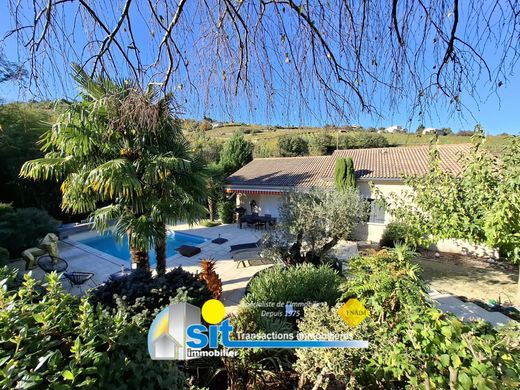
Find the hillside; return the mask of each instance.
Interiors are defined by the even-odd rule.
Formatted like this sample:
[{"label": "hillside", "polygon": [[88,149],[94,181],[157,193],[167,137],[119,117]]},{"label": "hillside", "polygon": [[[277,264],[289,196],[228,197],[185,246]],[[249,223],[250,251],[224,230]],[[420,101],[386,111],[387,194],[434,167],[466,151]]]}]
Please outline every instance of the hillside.
[{"label": "hillside", "polygon": [[[204,138],[214,140],[222,144],[236,131],[242,132],[246,138],[255,144],[255,157],[261,157],[278,156],[278,139],[284,135],[300,136],[308,141],[321,137],[328,137],[329,147],[335,148],[338,143],[341,149],[341,140],[347,137],[355,138],[360,137],[365,138],[369,137],[386,139],[388,146],[401,146],[427,144],[432,141],[433,135],[418,135],[414,133],[378,134],[374,131],[364,130],[349,127],[343,128],[329,127],[325,128],[313,127],[291,128],[250,124],[225,124],[221,127],[211,128],[211,124],[204,126],[204,122],[192,122],[190,127],[184,127],[189,138],[200,137],[200,131],[204,132]],[[508,141],[508,136],[504,135],[488,136],[485,144],[486,148],[496,154],[500,154],[503,147]],[[470,137],[466,135],[452,135],[440,136],[437,141],[441,144],[467,143],[471,141]],[[377,142],[375,146],[380,146]]]}]

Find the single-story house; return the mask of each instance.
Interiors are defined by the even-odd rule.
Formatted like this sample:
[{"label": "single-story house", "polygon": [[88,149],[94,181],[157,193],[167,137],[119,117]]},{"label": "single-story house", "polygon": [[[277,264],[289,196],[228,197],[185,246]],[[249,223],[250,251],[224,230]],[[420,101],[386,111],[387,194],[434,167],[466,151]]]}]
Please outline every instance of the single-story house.
[{"label": "single-story house", "polygon": [[[270,214],[274,217],[278,216],[281,197],[285,192],[292,190],[307,190],[314,187],[335,189],[334,176],[336,159],[349,157],[353,159],[359,190],[367,200],[373,201],[375,196],[372,192],[370,182],[385,195],[392,193],[400,194],[405,188],[403,175],[424,175],[429,169],[429,148],[426,144],[420,146],[338,150],[329,156],[277,158],[259,158],[255,159],[228,177],[226,181],[225,190],[227,194],[236,194],[236,207],[244,207],[248,213]],[[372,201],[371,212],[368,222],[359,228],[356,234],[360,240],[379,241],[386,225],[391,221],[391,216]],[[455,145],[438,145],[441,161],[441,168],[454,175],[460,174],[459,156],[469,151],[470,144],[459,144]]]},{"label": "single-story house", "polygon": [[401,126],[397,125],[392,125],[394,126],[390,126],[384,129],[384,133],[406,133],[406,129]]},{"label": "single-story house", "polygon": [[424,128],[422,132],[423,135],[432,134],[441,135],[441,136],[445,135],[445,133],[443,129],[428,127],[430,128]]}]

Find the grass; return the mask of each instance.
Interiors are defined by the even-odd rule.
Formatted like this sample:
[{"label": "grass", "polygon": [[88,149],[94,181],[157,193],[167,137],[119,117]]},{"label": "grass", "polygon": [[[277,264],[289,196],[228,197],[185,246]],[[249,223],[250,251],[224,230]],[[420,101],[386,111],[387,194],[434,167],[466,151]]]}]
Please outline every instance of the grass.
[{"label": "grass", "polygon": [[202,220],[199,224],[205,227],[213,227],[221,225],[221,222],[216,220],[215,221],[207,220]]},{"label": "grass", "polygon": [[506,268],[488,264],[467,256],[442,253],[440,258],[436,259],[430,254],[423,254],[414,260],[422,269],[422,276],[429,285],[435,290],[457,296],[464,297],[470,300],[475,300],[486,302],[493,299],[510,305],[516,294],[518,275],[517,267]]},{"label": "grass", "polygon": [[[415,134],[384,134],[384,135],[392,145],[401,146],[399,145],[407,146],[411,145],[430,144],[432,137],[424,135],[422,137]],[[504,146],[509,142],[508,137],[500,135],[501,136],[488,136],[486,140],[485,147],[492,152],[499,154]],[[471,138],[467,136],[447,135],[438,138],[439,144],[452,144],[469,143],[471,142]]]},{"label": "grass", "polygon": [[[280,136],[288,134],[304,135],[325,130],[324,128],[316,127],[289,128],[250,124],[229,124],[222,127],[209,130],[206,133],[212,138],[223,142],[229,138],[234,132],[239,131],[245,133],[245,138],[251,140],[255,145],[255,153],[258,157],[262,156],[261,148],[272,151],[277,149],[277,141]],[[408,134],[382,134],[392,146],[404,146],[428,144],[431,142],[433,136],[425,135],[418,135],[413,132]],[[508,137],[503,135],[488,136],[485,145],[487,149],[496,154],[500,154],[503,147],[508,142]],[[470,143],[471,139],[467,136],[448,135],[439,137],[438,144],[447,144]],[[334,129],[330,129],[330,134],[334,136],[338,132]]]}]

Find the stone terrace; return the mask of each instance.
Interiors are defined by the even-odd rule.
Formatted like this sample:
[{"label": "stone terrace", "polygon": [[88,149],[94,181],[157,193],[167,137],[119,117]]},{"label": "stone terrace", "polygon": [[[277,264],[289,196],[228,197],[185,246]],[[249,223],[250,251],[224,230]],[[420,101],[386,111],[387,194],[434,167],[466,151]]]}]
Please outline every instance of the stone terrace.
[{"label": "stone terrace", "polygon": [[[167,259],[167,268],[173,268],[181,265],[185,270],[192,272],[200,271],[199,263],[201,259],[212,258],[216,260],[216,271],[219,275],[223,284],[223,294],[221,298],[226,307],[227,314],[234,312],[240,300],[244,294],[246,285],[254,274],[271,265],[254,263],[238,269],[229,252],[232,245],[255,242],[262,237],[264,231],[249,229],[240,229],[234,224],[206,228],[201,226],[177,225],[170,230],[182,231],[209,239],[209,241],[201,245],[201,253],[190,258],[178,254]],[[93,232],[89,232],[76,235],[59,242],[60,257],[64,258],[69,264],[68,271],[94,272],[93,282],[98,285],[108,279],[109,275],[120,270],[122,264],[129,268],[129,263],[93,249],[74,240],[83,238],[87,236],[92,236]],[[32,270],[32,275],[37,279],[43,279],[45,275],[43,271],[37,267]],[[210,241],[220,235],[229,241],[221,245],[214,244]],[[25,273],[25,261],[18,261],[12,264]],[[81,293],[77,287],[70,291],[75,294]],[[64,288],[69,289],[68,281],[64,280]],[[83,290],[93,286],[88,281]]]}]

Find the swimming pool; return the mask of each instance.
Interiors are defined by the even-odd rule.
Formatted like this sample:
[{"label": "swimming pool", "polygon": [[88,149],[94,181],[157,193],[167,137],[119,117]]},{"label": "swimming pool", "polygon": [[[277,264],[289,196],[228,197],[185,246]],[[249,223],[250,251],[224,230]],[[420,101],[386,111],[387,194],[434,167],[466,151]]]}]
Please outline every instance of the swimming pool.
[{"label": "swimming pool", "polygon": [[[131,257],[128,243],[128,239],[126,236],[121,242],[117,242],[114,236],[110,233],[107,233],[101,236],[96,236],[91,238],[79,240],[79,242],[83,244],[110,255],[129,262]],[[176,248],[185,245],[198,246],[208,240],[206,238],[181,232],[169,232],[167,237],[166,256],[169,257],[177,254]],[[150,249],[149,252],[150,260],[150,264],[153,265],[156,263],[156,255],[154,249]]]}]

